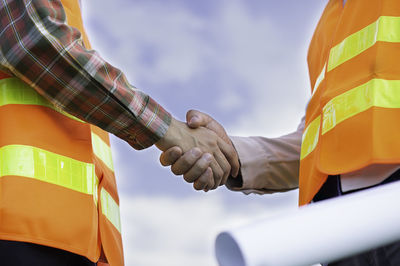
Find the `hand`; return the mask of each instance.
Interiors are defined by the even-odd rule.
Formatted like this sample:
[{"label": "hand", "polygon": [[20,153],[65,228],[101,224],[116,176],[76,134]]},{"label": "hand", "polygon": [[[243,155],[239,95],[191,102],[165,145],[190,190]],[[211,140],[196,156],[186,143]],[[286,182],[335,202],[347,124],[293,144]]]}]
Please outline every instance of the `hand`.
[{"label": "hand", "polygon": [[196,167],[192,167],[194,162],[188,161],[171,167],[172,172],[177,175],[184,175],[184,179],[188,182],[194,182],[195,189],[203,189],[205,190],[217,188],[221,183],[225,183],[231,170],[231,154],[235,153],[234,149],[219,137],[212,131],[203,127],[195,129],[190,128],[184,123],[172,119],[169,129],[161,140],[155,144],[162,151],[175,147],[172,151],[176,151],[179,149],[178,153],[187,153],[190,149],[191,158],[195,158]]},{"label": "hand", "polygon": [[[240,166],[237,153],[232,143],[225,130],[218,122],[208,115],[201,112],[194,110],[192,110],[187,113],[186,117],[189,127],[193,128],[204,127],[213,131],[230,146],[232,153],[227,155],[228,160],[231,165],[231,175],[235,178],[238,174]],[[161,164],[165,166],[173,165],[171,168],[180,169],[188,169],[192,166],[192,169],[196,169],[196,173],[201,173],[201,179],[205,179],[204,175],[209,175],[209,170],[205,167],[203,161],[202,163],[203,158],[199,159],[199,155],[194,153],[192,150],[183,154],[183,151],[178,147],[172,147],[161,154],[160,159]],[[221,182],[220,185],[225,184],[225,182]]]},{"label": "hand", "polygon": [[[217,121],[207,114],[204,113],[196,110],[189,110],[186,115],[187,125],[191,128],[205,127],[210,130],[214,132],[228,144],[233,148],[234,148],[232,143],[223,126],[217,122]],[[235,167],[236,174],[231,174],[236,177],[239,170],[239,164],[237,160],[236,169]],[[232,167],[232,171],[234,170]]]}]

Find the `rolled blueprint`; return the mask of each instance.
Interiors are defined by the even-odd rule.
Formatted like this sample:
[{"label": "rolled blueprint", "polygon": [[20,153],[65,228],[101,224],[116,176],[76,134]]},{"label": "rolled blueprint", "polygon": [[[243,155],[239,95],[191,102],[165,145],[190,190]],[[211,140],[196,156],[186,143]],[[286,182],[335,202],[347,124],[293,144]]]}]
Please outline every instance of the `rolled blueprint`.
[{"label": "rolled blueprint", "polygon": [[215,246],[216,256],[220,266],[302,266],[330,262],[400,240],[400,181],[345,196],[316,203],[291,211],[279,216],[257,221],[247,225],[220,233],[217,237]]}]

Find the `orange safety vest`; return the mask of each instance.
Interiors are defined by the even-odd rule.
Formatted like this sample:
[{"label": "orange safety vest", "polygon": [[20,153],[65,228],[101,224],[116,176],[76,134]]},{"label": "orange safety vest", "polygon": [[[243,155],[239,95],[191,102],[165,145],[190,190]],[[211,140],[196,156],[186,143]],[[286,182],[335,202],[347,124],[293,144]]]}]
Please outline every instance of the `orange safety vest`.
[{"label": "orange safety vest", "polygon": [[[17,78],[0,72],[0,146],[0,239],[35,243],[61,249],[84,256],[94,262],[98,261],[102,251],[111,266],[124,265],[119,210],[119,201],[114,173],[108,134],[97,127],[84,122],[56,108],[33,89]],[[89,45],[83,27],[78,0],[62,0],[67,17],[68,24],[80,30],[87,48]]]},{"label": "orange safety vest", "polygon": [[300,171],[300,206],[309,203],[326,180],[328,175],[335,175],[351,172],[373,164],[400,164],[400,142],[398,136],[400,128],[400,0],[348,0],[344,8],[341,0],[329,0],[317,27],[310,45],[308,57],[309,69],[313,95],[307,107],[305,128],[302,141]]}]

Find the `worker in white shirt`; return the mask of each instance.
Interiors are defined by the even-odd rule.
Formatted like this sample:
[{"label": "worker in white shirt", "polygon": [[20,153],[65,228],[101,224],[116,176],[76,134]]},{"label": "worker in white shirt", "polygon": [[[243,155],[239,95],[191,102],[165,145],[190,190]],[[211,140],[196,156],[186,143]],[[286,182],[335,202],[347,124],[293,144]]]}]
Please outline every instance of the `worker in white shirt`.
[{"label": "worker in white shirt", "polygon": [[[391,182],[400,181],[400,141],[396,132],[400,132],[400,69],[398,61],[400,57],[400,2],[396,0],[374,0],[370,1],[354,0],[345,1],[337,0],[330,0],[327,5],[320,19],[309,47],[308,62],[311,85],[311,98],[307,106],[306,114],[296,132],[277,138],[251,137],[229,137],[221,125],[209,116],[198,111],[188,111],[187,122],[193,128],[204,126],[214,131],[228,143],[234,143],[241,164],[240,175],[236,178],[229,178],[226,185],[229,189],[249,193],[270,193],[287,191],[299,187],[299,204],[303,205]],[[363,254],[332,263],[328,265],[400,265],[400,243],[395,243]],[[174,173],[183,175],[195,168],[199,175],[206,171],[210,172],[206,165],[197,163],[200,155],[196,156],[189,152],[183,153],[175,146],[161,155],[162,165],[171,165]]]}]

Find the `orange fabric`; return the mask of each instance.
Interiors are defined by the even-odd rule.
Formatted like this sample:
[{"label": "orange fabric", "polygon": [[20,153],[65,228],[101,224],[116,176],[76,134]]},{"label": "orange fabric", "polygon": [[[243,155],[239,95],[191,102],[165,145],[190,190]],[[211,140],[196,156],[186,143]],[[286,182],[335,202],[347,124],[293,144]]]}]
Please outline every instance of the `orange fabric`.
[{"label": "orange fabric", "polygon": [[91,131],[97,135],[109,146],[110,146],[109,136],[108,133],[96,126],[92,125],[91,126]]},{"label": "orange fabric", "polygon": [[[100,254],[100,243],[98,235],[98,212],[92,195],[83,194],[66,188],[26,177],[12,176],[5,176],[0,178],[1,199],[0,204],[1,216],[0,239],[30,242],[49,246],[66,250],[86,257],[93,261],[97,261]],[[93,163],[93,159],[90,129],[89,125],[75,121],[49,108],[35,105],[10,104],[0,107],[0,120],[4,126],[0,127],[0,147],[15,144],[32,146],[87,163]]]},{"label": "orange fabric", "polygon": [[[309,155],[301,160],[299,185],[300,189],[299,204],[304,205],[311,201],[314,196],[325,181],[328,175],[341,174],[360,169],[374,163],[386,164],[393,163],[400,163],[400,143],[396,134],[400,129],[399,119],[400,115],[399,109],[373,107],[341,122],[332,129],[324,134],[320,133],[317,146]],[[343,8],[341,0],[330,0],[326,7],[314,34],[309,50],[308,60],[311,84],[314,85],[321,70],[328,60],[329,52],[331,48],[342,42],[347,37],[373,23],[381,16],[400,16],[400,2],[393,0],[374,0],[370,1],[356,0],[348,1]],[[400,43],[378,42],[371,47],[331,70],[325,72],[325,78],[312,98],[308,106],[306,116],[306,128],[318,115],[322,115],[322,107],[333,98],[346,92],[374,78],[378,78],[390,80],[400,80],[400,70],[398,60],[400,53]],[[321,119],[321,129],[323,120]]]},{"label": "orange fabric", "polygon": [[[108,262],[111,266],[116,265],[124,265],[124,259],[123,252],[122,239],[121,235],[118,231],[102,213],[99,218],[100,228],[100,236],[102,241],[102,245]],[[101,204],[100,207],[101,209]]]},{"label": "orange fabric", "polygon": [[326,104],[330,99],[366,82],[372,78],[379,78],[393,80],[399,79],[400,75],[400,69],[398,61],[400,54],[400,44],[396,43],[379,42],[359,55],[344,63],[327,73],[326,78],[327,87],[321,102],[322,105]]},{"label": "orange fabric", "polygon": [[[96,167],[96,175],[101,177],[102,183],[101,185],[106,188],[106,189],[116,202],[117,203],[119,204],[119,199],[116,185],[115,176],[112,170],[107,167],[101,160],[95,156],[93,158],[93,162],[95,163]],[[104,178],[105,175],[108,178]]]},{"label": "orange fabric", "polygon": [[87,49],[90,49],[91,47],[89,40],[84,27],[83,25],[83,21],[81,15],[81,11],[80,7],[79,0],[60,0],[63,5],[65,13],[66,13],[67,21],[68,25],[76,28],[81,32],[83,41]]},{"label": "orange fabric", "polygon": [[[313,89],[318,77],[326,64],[332,43],[332,37],[335,33],[337,28],[337,24],[342,11],[342,5],[341,1],[335,0],[328,2],[314,33],[309,49],[308,58],[309,74],[312,87]],[[299,193],[299,205],[303,205],[310,202],[325,181],[328,175],[320,172],[316,170],[316,150],[314,150],[305,158],[300,162]],[[320,84],[310,101],[307,108],[305,125],[306,127],[317,117],[321,114],[321,99],[326,86],[326,80],[324,79]]]},{"label": "orange fabric", "polygon": [[[124,265],[122,243],[122,239],[120,234],[102,213],[99,220],[100,228],[100,235],[103,249],[107,259],[111,266],[115,266]],[[117,190],[114,173],[109,170],[96,156],[92,156],[96,167],[96,175],[100,176],[99,193],[99,200],[100,198],[100,192],[102,187],[106,187],[105,188],[119,205],[119,200]],[[90,48],[90,44],[84,29],[78,0],[60,0],[63,4],[68,20],[68,24],[79,29],[81,32],[86,48]],[[91,126],[91,130],[99,136],[103,141],[109,145],[109,138],[107,133],[95,126]],[[101,201],[99,204],[99,213],[101,213]]]},{"label": "orange fabric", "polygon": [[300,174],[299,185],[299,205],[303,205],[309,203],[317,192],[318,192],[321,187],[326,180],[328,175],[321,172],[316,169],[315,151],[301,161],[300,166],[300,171],[299,176]]},{"label": "orange fabric", "polygon": [[[123,251],[122,244],[122,239],[121,235],[107,219],[104,215],[101,214],[101,203],[100,201],[98,206],[100,215],[99,219],[100,229],[100,237],[105,255],[110,265],[115,266],[124,265]],[[100,200],[100,192],[102,187],[104,187],[119,205],[119,200],[114,173],[109,170],[96,156],[93,156],[93,160],[95,164],[96,175],[100,177],[100,182],[98,191]],[[90,44],[84,29],[78,0],[60,0],[63,4],[68,20],[68,24],[79,29],[82,35],[86,48],[90,48]],[[110,144],[108,134],[99,128],[91,125],[91,130],[99,136],[105,143]]]},{"label": "orange fabric", "polygon": [[[0,120],[3,126],[0,127],[0,147],[12,144],[29,145],[77,160],[95,164],[95,173],[99,181],[97,206],[92,195],[82,193],[60,186],[27,177],[13,176],[5,176],[0,178],[0,189],[1,193],[0,208],[0,239],[30,242],[66,250],[86,257],[92,261],[98,262],[102,248],[108,263],[103,262],[99,265],[124,266],[123,252],[121,234],[101,211],[100,190],[104,187],[118,205],[119,201],[114,173],[93,152],[92,148],[91,131],[95,133],[108,145],[110,144],[108,134],[97,127],[71,119],[50,108],[36,105],[9,104],[0,107]],[[80,30],[86,47],[91,48],[84,30],[78,0],[61,0],[65,10],[68,24]],[[9,78],[8,74],[0,72],[0,79]]]},{"label": "orange fabric", "polygon": [[98,259],[100,249],[97,241],[98,227],[97,223],[98,217],[95,204],[91,195],[87,195],[77,192],[55,185],[28,178],[15,176],[0,177],[0,191],[2,191],[2,198],[0,202],[1,216],[0,238],[10,240],[30,242],[49,246],[69,251],[87,257],[94,262]]},{"label": "orange fabric", "polygon": [[[349,119],[348,122],[337,125],[335,129],[322,136],[321,140],[318,165],[320,170],[329,174],[337,174],[349,172],[359,169],[371,164],[391,164],[400,162],[400,142],[397,134],[393,134],[393,132],[400,132],[400,125],[399,121],[400,113],[400,109],[388,109],[375,107],[363,112],[356,116]],[[351,124],[358,130],[351,130],[350,125]]]},{"label": "orange fabric", "polygon": [[317,26],[314,34],[309,48],[308,59],[309,73],[311,84],[314,85],[327,60],[330,49],[330,45],[332,41],[331,36],[335,33],[337,25],[337,20],[339,19],[342,7],[339,1],[329,1],[323,13]]},{"label": "orange fabric", "polygon": [[12,104],[0,107],[0,121],[6,126],[0,127],[0,146],[15,144],[27,145],[36,147],[78,160],[89,163],[93,162],[91,148],[92,150],[90,127],[88,124],[81,123],[72,119],[66,119],[66,117],[58,112],[44,106]]}]

